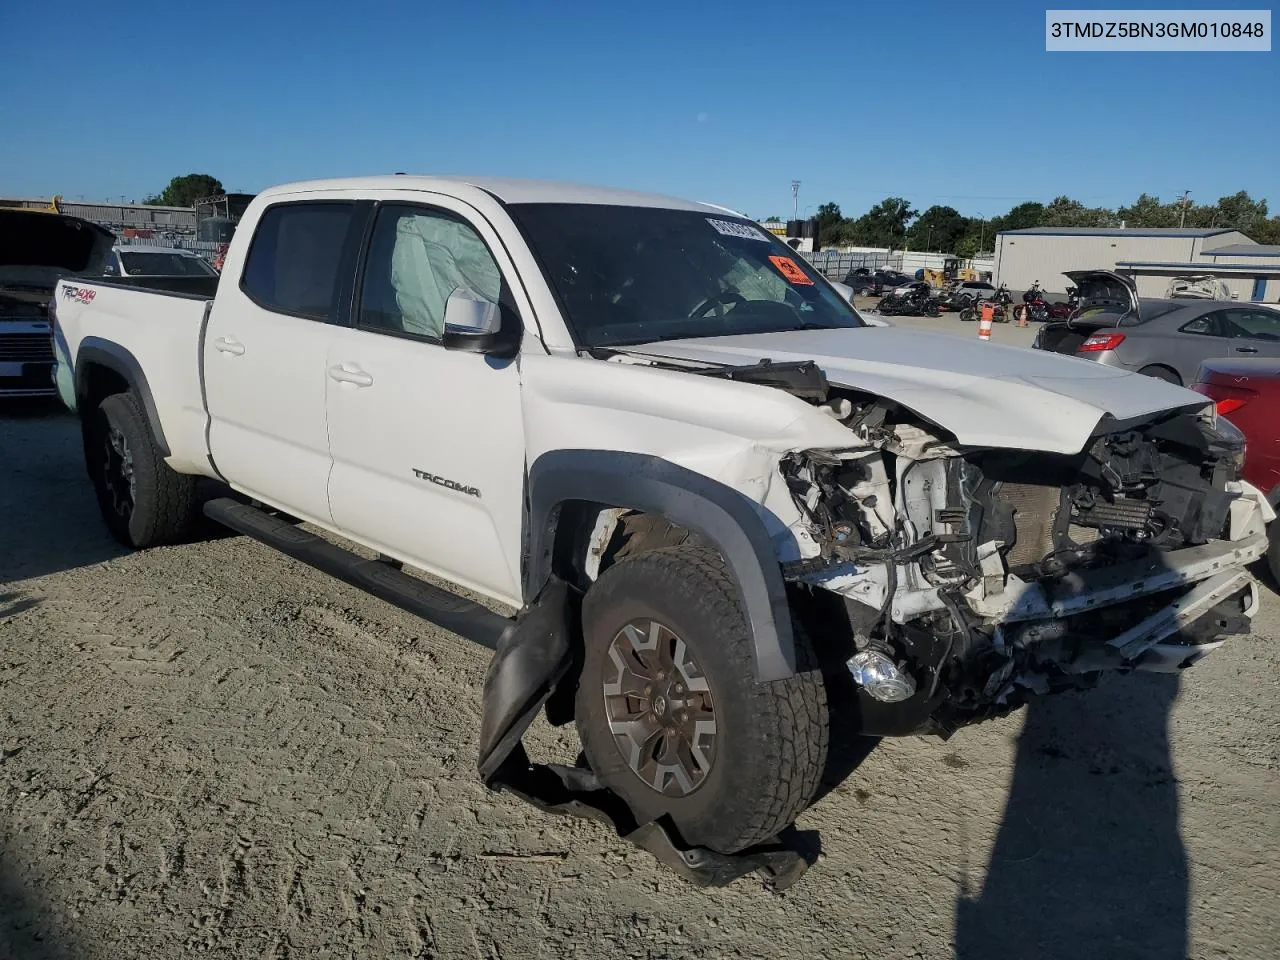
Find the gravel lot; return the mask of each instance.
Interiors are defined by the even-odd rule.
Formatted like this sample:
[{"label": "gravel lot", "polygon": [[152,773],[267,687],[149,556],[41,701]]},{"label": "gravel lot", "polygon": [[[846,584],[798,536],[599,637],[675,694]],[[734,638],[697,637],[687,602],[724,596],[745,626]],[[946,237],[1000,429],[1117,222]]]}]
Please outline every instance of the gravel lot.
[{"label": "gravel lot", "polygon": [[[963,731],[948,743],[916,738],[883,743],[798,823],[823,852],[802,882],[780,896],[748,878],[725,890],[697,891],[591,822],[550,818],[480,785],[474,773],[485,652],[241,537],[222,536],[141,554],[124,554],[105,535],[82,470],[76,421],[47,405],[0,406],[0,957],[158,958],[200,953],[229,957],[761,957],[1276,957],[1280,921],[1280,601],[1268,592],[1253,636],[1238,638],[1183,677],[1126,676],[1087,694],[1042,702],[1021,716]],[[539,728],[538,753],[572,749],[566,734]],[[895,322],[977,336],[972,326],[943,320]]]}]

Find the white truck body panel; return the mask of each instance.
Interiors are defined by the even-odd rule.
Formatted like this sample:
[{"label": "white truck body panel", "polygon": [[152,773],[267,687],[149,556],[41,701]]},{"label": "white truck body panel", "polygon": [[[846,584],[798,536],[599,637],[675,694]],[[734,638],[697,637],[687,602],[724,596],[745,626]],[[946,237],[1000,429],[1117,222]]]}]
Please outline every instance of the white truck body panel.
[{"label": "white truck body panel", "polygon": [[207,415],[201,389],[199,344],[208,306],[207,300],[176,296],[166,296],[82,280],[60,282],[56,294],[57,316],[72,362],[77,355],[85,336],[126,345],[146,374],[169,451],[168,464],[178,472],[213,475],[205,438]]}]

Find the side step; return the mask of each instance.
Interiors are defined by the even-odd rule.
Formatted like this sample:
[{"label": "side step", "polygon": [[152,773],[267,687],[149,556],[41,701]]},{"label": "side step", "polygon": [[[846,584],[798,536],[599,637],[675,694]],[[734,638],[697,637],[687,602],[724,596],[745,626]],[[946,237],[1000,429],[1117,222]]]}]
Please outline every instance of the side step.
[{"label": "side step", "polygon": [[501,637],[515,622],[486,608],[404,573],[385,561],[365,559],[260,509],[228,498],[218,498],[205,503],[204,513],[213,520],[238,532],[252,537],[279,551],[443,628],[491,649],[495,650]]}]

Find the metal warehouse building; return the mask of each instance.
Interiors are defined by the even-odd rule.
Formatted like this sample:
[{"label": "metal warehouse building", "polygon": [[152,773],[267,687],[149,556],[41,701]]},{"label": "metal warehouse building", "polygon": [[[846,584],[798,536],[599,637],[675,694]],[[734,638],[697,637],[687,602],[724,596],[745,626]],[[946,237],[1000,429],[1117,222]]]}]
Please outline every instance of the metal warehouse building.
[{"label": "metal warehouse building", "polygon": [[[995,247],[995,284],[1006,283],[1014,291],[1027,289],[1037,280],[1048,293],[1064,294],[1069,282],[1062,272],[1069,270],[1098,269],[1116,270],[1119,264],[1173,264],[1182,272],[1200,273],[1214,250],[1227,247],[1259,247],[1238,230],[1215,228],[1087,228],[1041,227],[997,233]],[[1167,283],[1167,276],[1156,293],[1139,290],[1145,296],[1161,296]]]},{"label": "metal warehouse building", "polygon": [[1280,303],[1280,245],[1264,245],[1248,242],[1218,246],[1202,251],[1194,263],[1168,262],[1121,261],[1117,266],[1117,272],[1134,278],[1140,297],[1163,297],[1171,277],[1193,274],[1207,275],[1223,281],[1241,301]]}]

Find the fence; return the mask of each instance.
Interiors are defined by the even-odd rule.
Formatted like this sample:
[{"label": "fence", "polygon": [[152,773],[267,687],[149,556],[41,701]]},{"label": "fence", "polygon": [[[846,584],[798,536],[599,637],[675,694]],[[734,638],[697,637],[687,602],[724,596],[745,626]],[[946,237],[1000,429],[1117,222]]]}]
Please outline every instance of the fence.
[{"label": "fence", "polygon": [[883,269],[901,269],[902,255],[888,252],[843,252],[832,249],[804,255],[809,262],[829,279],[841,281],[852,271],[859,268],[865,268],[870,270]]},{"label": "fence", "polygon": [[180,237],[176,238],[152,237],[119,237],[116,243],[122,247],[135,246],[167,247],[190,251],[195,253],[204,259],[212,261],[219,247],[224,245],[213,241],[201,241],[193,239]]}]

